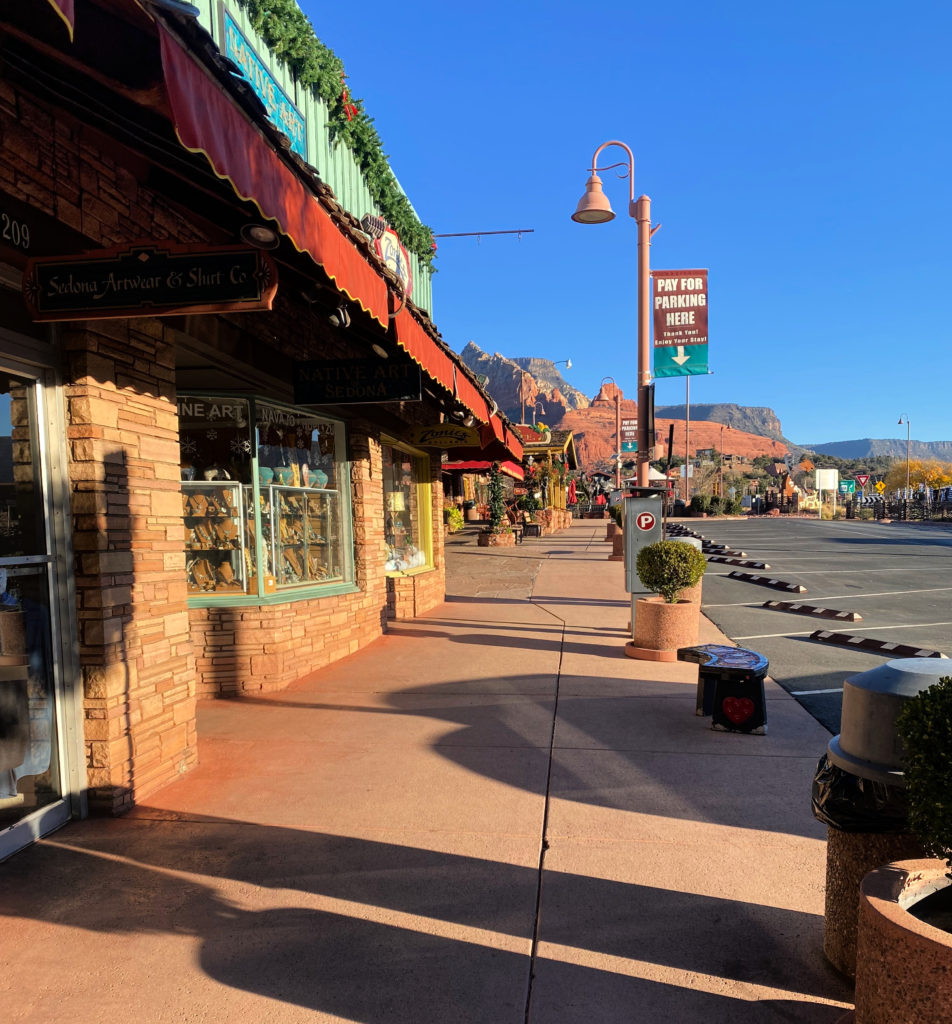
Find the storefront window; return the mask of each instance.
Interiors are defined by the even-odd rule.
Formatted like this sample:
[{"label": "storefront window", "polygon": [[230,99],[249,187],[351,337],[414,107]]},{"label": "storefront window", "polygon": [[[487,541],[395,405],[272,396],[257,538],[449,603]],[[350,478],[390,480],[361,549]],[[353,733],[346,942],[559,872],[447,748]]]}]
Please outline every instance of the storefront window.
[{"label": "storefront window", "polygon": [[387,545],[387,557],[384,568],[389,572],[403,572],[428,565],[430,545],[429,476],[426,470],[426,461],[396,446],[383,445],[383,472],[385,537]]},{"label": "storefront window", "polygon": [[0,830],[29,813],[59,800],[60,794],[50,635],[49,553],[45,533],[45,504],[36,424],[35,383],[0,373]]},{"label": "storefront window", "polygon": [[342,424],[269,403],[237,398],[182,396],[179,400],[183,495],[188,588],[191,596],[266,595],[289,588],[346,582],[351,574],[346,556],[340,481],[345,480]]}]

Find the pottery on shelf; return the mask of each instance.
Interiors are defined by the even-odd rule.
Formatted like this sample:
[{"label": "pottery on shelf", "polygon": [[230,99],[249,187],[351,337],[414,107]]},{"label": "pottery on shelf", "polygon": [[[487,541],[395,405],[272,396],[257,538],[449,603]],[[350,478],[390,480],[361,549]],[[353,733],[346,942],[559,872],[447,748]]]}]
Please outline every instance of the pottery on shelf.
[{"label": "pottery on shelf", "polygon": [[311,470],[308,475],[308,482],[311,487],[324,488],[328,481],[328,476],[323,470],[317,469],[315,470]]},{"label": "pottery on shelf", "polygon": [[294,476],[292,468],[288,466],[274,468],[274,477],[278,484],[285,486],[291,486]]},{"label": "pottery on shelf", "polygon": [[258,469],[258,480],[260,486],[266,486],[270,484],[274,477],[274,471],[271,467],[259,466]]}]

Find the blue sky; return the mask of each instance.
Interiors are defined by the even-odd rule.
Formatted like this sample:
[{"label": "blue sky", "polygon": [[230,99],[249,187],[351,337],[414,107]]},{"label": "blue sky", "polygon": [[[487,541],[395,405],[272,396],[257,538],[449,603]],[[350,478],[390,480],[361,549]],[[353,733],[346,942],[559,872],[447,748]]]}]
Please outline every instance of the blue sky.
[{"label": "blue sky", "polygon": [[[952,9],[938,2],[901,7],[880,3],[549,3],[485,0],[481,4],[361,2],[359,7],[302,2],[318,36],[344,60],[352,93],[365,101],[395,171],[421,217],[437,233],[533,228],[532,235],[440,240],[433,316],[446,341],[459,352],[470,339],[489,352],[573,360],[568,381],[591,396],[608,374],[633,398],[636,380],[636,226],[624,213],[629,183],[601,175],[618,217],[608,225],[580,226],[569,219],[582,192],[593,152],[604,140],[621,139],[635,151],[635,194],[649,194],[656,225],[650,260],[656,269],[709,268],[711,376],[691,379],[691,400],[772,407],[790,439],[802,443],[865,437],[906,437],[899,415],[909,416],[914,440],[952,440],[951,261],[952,133],[949,128],[952,87],[948,57]],[[657,382],[657,404],[684,402],[681,378]],[[623,159],[622,150],[610,149],[604,162]]]}]

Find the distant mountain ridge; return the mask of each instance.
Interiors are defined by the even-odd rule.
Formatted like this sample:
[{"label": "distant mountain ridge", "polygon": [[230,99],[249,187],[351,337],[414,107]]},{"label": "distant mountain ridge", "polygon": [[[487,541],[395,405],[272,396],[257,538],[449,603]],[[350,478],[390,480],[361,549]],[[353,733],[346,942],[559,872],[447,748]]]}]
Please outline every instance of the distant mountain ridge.
[{"label": "distant mountain ridge", "polygon": [[[470,341],[460,354],[463,360],[475,373],[486,376],[486,388],[501,410],[514,422],[539,420],[553,427],[584,431],[583,423],[589,424],[591,436],[579,446],[591,448],[590,457],[601,459],[605,445],[610,453],[614,440],[614,416],[591,432],[591,425],[602,415],[577,418],[574,414],[592,407],[592,399],[567,382],[552,360],[538,357],[505,357],[499,353],[489,354]],[[700,423],[718,424],[738,432],[735,445],[739,451],[750,446],[740,435],[756,435],[778,444],[764,449],[763,454],[781,452],[781,445],[798,457],[805,451],[847,459],[861,459],[879,456],[906,458],[905,439],[861,439],[805,445],[792,442],[784,436],[780,420],[772,408],[743,406],[733,403],[699,403],[690,405],[691,431],[698,441],[698,447],[723,444],[726,451],[731,451],[730,437],[721,432],[695,431],[694,425]],[[952,461],[952,441],[911,441],[910,454],[913,458]],[[684,404],[656,406],[656,421],[684,421],[687,411]],[[637,416],[636,403],[625,400],[625,416]],[[701,433],[706,440],[700,444]]]},{"label": "distant mountain ridge", "polygon": [[[587,396],[564,380],[552,360],[533,357],[508,358],[498,353],[488,354],[471,340],[460,353],[465,364],[475,373],[486,377],[486,389],[503,412],[514,422],[522,422],[533,417],[533,409],[539,420],[551,426],[555,425],[567,411],[588,407],[590,402]],[[520,401],[520,390],[525,400],[525,405]]]},{"label": "distant mountain ridge", "polygon": [[[813,452],[841,458],[854,459],[881,456],[897,458],[905,458],[907,445],[905,439],[875,439],[866,438],[861,439],[804,445],[802,447]],[[909,444],[909,453],[911,458],[923,460],[936,459],[946,462],[952,461],[952,442],[946,441],[926,442],[911,440]]]}]

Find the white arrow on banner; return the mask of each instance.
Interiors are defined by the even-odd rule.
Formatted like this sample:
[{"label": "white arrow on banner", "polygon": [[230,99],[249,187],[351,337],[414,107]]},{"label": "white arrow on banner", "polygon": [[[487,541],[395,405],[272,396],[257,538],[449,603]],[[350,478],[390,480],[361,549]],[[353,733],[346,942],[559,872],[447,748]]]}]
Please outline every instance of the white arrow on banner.
[{"label": "white arrow on banner", "polygon": [[684,350],[684,346],[677,346],[677,354],[671,360],[681,366],[687,362],[690,357],[689,355],[685,355]]}]

